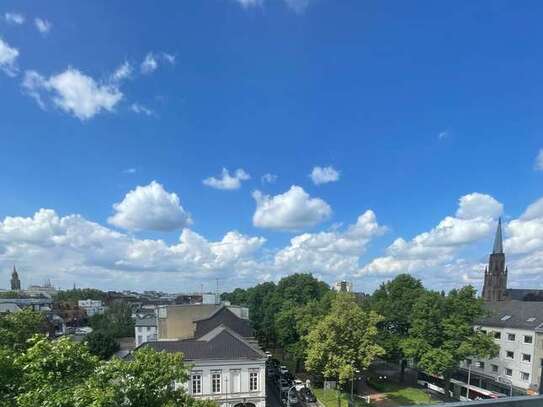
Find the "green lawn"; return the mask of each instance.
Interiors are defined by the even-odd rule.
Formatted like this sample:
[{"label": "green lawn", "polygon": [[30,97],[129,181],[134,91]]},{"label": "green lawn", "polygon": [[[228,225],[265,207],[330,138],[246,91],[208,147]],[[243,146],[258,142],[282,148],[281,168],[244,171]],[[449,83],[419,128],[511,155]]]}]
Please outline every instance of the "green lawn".
[{"label": "green lawn", "polygon": [[439,402],[428,395],[424,389],[413,387],[407,387],[401,386],[395,383],[387,382],[381,382],[370,379],[368,384],[379,392],[384,393],[386,398],[394,401],[401,405],[416,405],[435,404]]},{"label": "green lawn", "polygon": [[398,402],[399,405],[417,405],[436,404],[437,402],[428,395],[424,390],[417,388],[410,387],[406,387],[385,393],[388,399]]},{"label": "green lawn", "polygon": [[[319,401],[327,407],[338,407],[338,392],[335,390],[331,390],[319,388],[313,388],[312,390]],[[341,399],[341,407],[348,407],[348,403],[350,398],[350,394],[342,392],[340,399]],[[362,400],[356,397],[355,398],[355,406],[360,407],[364,407],[368,405]]]}]

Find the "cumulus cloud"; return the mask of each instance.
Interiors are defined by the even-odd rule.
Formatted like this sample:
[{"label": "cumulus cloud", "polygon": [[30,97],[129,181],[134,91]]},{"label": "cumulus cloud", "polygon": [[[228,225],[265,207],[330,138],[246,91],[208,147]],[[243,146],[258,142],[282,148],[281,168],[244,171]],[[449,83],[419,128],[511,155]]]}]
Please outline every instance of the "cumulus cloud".
[{"label": "cumulus cloud", "polygon": [[503,206],[489,195],[474,193],[463,196],[459,199],[459,206],[456,212],[456,216],[447,216],[435,227],[429,231],[420,234],[408,241],[401,237],[396,239],[386,250],[386,256],[376,258],[362,268],[358,274],[360,275],[372,273],[391,275],[403,272],[415,272],[442,266],[453,260],[455,255],[462,247],[490,236],[496,225],[496,217],[502,214]]},{"label": "cumulus cloud", "polygon": [[165,231],[178,229],[182,228],[191,223],[190,215],[185,211],[181,205],[179,197],[174,193],[167,192],[162,185],[153,180],[149,185],[143,186],[139,186],[127,193],[122,201],[113,205],[115,212],[113,216],[108,219],[109,223],[122,228],[130,230],[154,230]]},{"label": "cumulus cloud", "polygon": [[536,171],[543,171],[543,149],[540,149],[537,155],[534,167]]},{"label": "cumulus cloud", "polygon": [[21,13],[15,12],[5,12],[4,17],[5,21],[11,24],[15,24],[20,25],[24,23],[25,21],[25,17]]},{"label": "cumulus cloud", "polygon": [[317,185],[339,181],[340,173],[331,166],[323,167],[315,166],[310,175],[310,177],[315,185]]},{"label": "cumulus cloud", "polygon": [[37,29],[40,33],[45,34],[49,33],[52,27],[52,23],[45,19],[39,18],[35,18],[34,21],[35,25]]},{"label": "cumulus cloud", "polygon": [[343,231],[338,230],[315,233],[304,233],[292,238],[289,245],[277,252],[274,258],[274,262],[278,269],[287,270],[291,272],[311,272],[321,274],[328,274],[338,279],[352,276],[360,267],[360,257],[365,251],[367,246],[371,240],[385,233],[387,228],[378,224],[375,214],[372,210],[368,210],[359,216],[355,224],[349,226]]},{"label": "cumulus cloud", "polygon": [[203,281],[219,273],[229,273],[231,278],[247,270],[251,263],[250,259],[265,242],[264,238],[247,236],[235,231],[227,232],[222,239],[211,242],[190,229],[183,229],[177,242],[170,245],[161,240],[137,239],[126,234],[115,231],[88,220],[79,215],[70,215],[61,217],[52,209],[41,209],[31,217],[6,217],[0,224],[0,270],[14,263],[26,265],[22,278],[29,282],[29,275],[54,276],[53,280],[61,278],[63,283],[74,281],[106,281],[110,284],[118,284],[121,278],[120,288],[139,280],[140,288],[149,286],[153,274],[171,283],[176,280],[193,281],[197,277]]},{"label": "cumulus cloud", "polygon": [[103,111],[113,112],[114,108],[122,99],[123,95],[116,85],[100,83],[76,69],[70,67],[62,73],[46,78],[35,71],[26,71],[22,86],[25,91],[36,100],[41,107],[45,107],[45,99],[50,99],[54,105],[64,111],[73,115],[81,120],[88,120]]},{"label": "cumulus cloud", "polygon": [[7,43],[0,37],[0,69],[10,76],[14,76],[17,72],[16,61],[19,55],[19,51],[15,48],[12,47]]},{"label": "cumulus cloud", "polygon": [[240,188],[242,181],[250,180],[250,175],[242,169],[238,169],[231,175],[227,168],[223,168],[222,172],[220,177],[208,177],[202,181],[204,185],[217,189],[224,190],[235,190]]},{"label": "cumulus cloud", "polygon": [[253,218],[253,222],[254,226],[262,228],[281,230],[299,230],[307,227],[314,226],[329,218],[332,212],[331,207],[323,200],[319,198],[312,198],[299,186],[293,185],[288,191],[282,194],[271,196],[265,195],[258,191],[253,192],[253,197],[256,202],[256,208]]},{"label": "cumulus cloud", "polygon": [[[513,219],[507,224],[506,229],[508,237],[504,242],[505,250],[513,254],[522,253],[532,253],[543,249],[543,198],[540,199],[528,206],[522,215],[517,219]],[[541,262],[543,266],[543,256]]]}]

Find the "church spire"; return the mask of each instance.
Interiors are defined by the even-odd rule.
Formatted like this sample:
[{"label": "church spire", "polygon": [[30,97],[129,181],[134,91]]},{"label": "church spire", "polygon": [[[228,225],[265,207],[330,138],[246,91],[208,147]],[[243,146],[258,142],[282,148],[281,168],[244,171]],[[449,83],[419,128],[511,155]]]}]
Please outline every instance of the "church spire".
[{"label": "church spire", "polygon": [[501,222],[501,218],[500,216],[498,223],[497,229],[496,231],[493,249],[493,254],[502,254],[503,252],[502,231]]}]

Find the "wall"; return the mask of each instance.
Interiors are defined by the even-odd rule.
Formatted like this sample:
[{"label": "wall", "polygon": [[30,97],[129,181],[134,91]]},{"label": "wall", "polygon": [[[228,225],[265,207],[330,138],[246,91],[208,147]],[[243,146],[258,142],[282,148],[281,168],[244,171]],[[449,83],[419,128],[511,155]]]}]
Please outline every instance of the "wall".
[{"label": "wall", "polygon": [[[266,397],[266,382],[265,359],[260,360],[243,362],[237,361],[188,361],[193,365],[192,372],[199,372],[202,376],[202,394],[198,394],[192,395],[196,398],[203,398],[216,400],[220,407],[230,407],[243,402],[244,398],[247,403],[253,403],[257,407],[265,407]],[[211,372],[220,370],[222,379],[220,395],[211,393]],[[249,392],[249,371],[257,369],[259,374],[259,384],[258,391]],[[236,393],[233,392],[233,371],[240,371],[241,375],[241,387],[240,392]],[[190,380],[185,386],[191,394],[192,388]]]},{"label": "wall", "polygon": [[204,318],[210,315],[220,305],[210,304],[199,304],[195,305],[170,305],[159,308],[158,329],[158,340],[169,339],[183,339],[192,338],[194,330],[193,323],[194,320]]}]

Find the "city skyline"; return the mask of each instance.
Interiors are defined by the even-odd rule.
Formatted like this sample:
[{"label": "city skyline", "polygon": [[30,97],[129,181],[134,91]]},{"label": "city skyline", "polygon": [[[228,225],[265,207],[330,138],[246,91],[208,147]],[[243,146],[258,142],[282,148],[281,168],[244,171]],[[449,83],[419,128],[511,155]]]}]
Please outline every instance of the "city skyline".
[{"label": "city skyline", "polygon": [[245,287],[297,272],[310,272],[329,284],[344,279],[353,282],[355,290],[369,292],[398,273],[408,272],[438,291],[472,283],[480,291],[498,217],[502,217],[509,287],[543,288],[543,143],[540,119],[542,53],[537,40],[543,32],[537,17],[543,5],[533,1],[524,6],[503,2],[490,5],[461,2],[449,5],[428,2],[412,5],[375,1],[260,1],[232,0],[124,7],[99,1],[74,7],[67,0],[50,4],[8,0],[0,7],[0,192],[0,288],[8,287],[12,266],[16,264],[23,287],[50,279],[55,286],[125,290],[199,291],[202,284],[212,292],[218,278],[222,290]]}]

